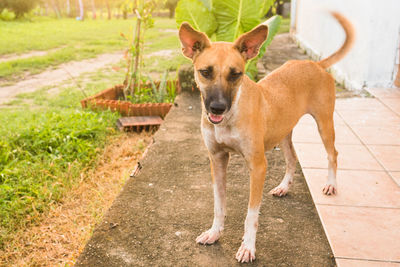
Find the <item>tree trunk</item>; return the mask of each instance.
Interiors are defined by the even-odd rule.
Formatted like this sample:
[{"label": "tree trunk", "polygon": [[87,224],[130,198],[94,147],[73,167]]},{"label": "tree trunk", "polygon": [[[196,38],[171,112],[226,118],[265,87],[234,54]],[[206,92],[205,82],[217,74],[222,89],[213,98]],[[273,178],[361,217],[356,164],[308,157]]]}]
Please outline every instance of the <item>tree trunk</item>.
[{"label": "tree trunk", "polygon": [[138,83],[137,87],[140,87],[140,81],[136,81],[136,80],[138,77],[138,72],[140,55],[140,48],[141,22],[141,17],[139,16],[137,16],[136,30],[135,39],[134,38],[135,44],[135,51],[134,68],[132,77],[131,90],[131,96],[133,96],[135,91],[136,82]]},{"label": "tree trunk", "polygon": [[66,13],[69,18],[71,14],[70,0],[67,0],[66,5]]},{"label": "tree trunk", "polygon": [[283,1],[281,2],[282,1],[277,1],[276,14],[281,15],[282,17],[283,13]]},{"label": "tree trunk", "polygon": [[79,20],[82,20],[83,22],[84,18],[84,7],[83,2],[82,0],[78,0],[80,13]]},{"label": "tree trunk", "polygon": [[111,17],[111,10],[109,0],[106,0],[106,5],[108,13],[108,18],[110,21]]},{"label": "tree trunk", "polygon": [[45,12],[45,16],[48,16],[48,10],[49,6],[48,8],[48,2],[46,1],[44,2]]},{"label": "tree trunk", "polygon": [[96,19],[96,13],[95,0],[93,0],[91,1],[92,5],[92,18],[95,19]]},{"label": "tree trunk", "polygon": [[170,5],[169,10],[169,18],[173,18],[175,15],[175,7],[173,6],[171,7]]},{"label": "tree trunk", "polygon": [[53,9],[57,17],[57,18],[61,18],[61,16],[59,10],[55,1],[56,0],[52,0],[51,2],[52,6]]}]

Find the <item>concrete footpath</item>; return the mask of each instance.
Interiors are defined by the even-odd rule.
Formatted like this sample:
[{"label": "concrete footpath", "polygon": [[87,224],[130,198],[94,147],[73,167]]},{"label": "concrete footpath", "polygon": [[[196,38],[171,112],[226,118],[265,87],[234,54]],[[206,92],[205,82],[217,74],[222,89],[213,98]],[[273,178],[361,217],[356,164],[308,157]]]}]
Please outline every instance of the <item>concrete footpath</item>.
[{"label": "concrete footpath", "polygon": [[310,116],[304,116],[295,128],[293,134],[294,145],[312,196],[335,257],[338,267],[393,267],[400,267],[400,89],[391,88],[369,88],[368,91],[375,97],[337,99],[334,118],[335,122],[336,142],[336,147],[339,153],[338,158],[338,171],[337,176],[338,194],[334,197],[321,194],[321,184],[326,180],[327,168],[326,153],[317,129],[317,125]]},{"label": "concrete footpath", "polygon": [[[182,93],[176,100],[178,106],[171,110],[161,128],[154,136],[154,143],[141,163],[143,167],[139,175],[128,180],[123,190],[94,232],[92,237],[77,261],[76,266],[231,266],[238,265],[234,256],[241,243],[244,220],[246,215],[249,185],[248,172],[243,160],[237,155],[233,155],[228,168],[227,189],[227,216],[225,230],[219,242],[210,246],[199,245],[195,243],[196,236],[211,226],[213,215],[213,198],[209,163],[207,153],[200,134],[200,100],[198,94]],[[284,174],[285,164],[281,151],[275,150],[267,153],[269,164],[261,210],[257,240],[256,261],[248,265],[261,266],[335,266],[333,255],[322,227],[299,165],[297,169],[295,181],[287,197],[275,198],[268,194],[269,190],[278,185]]]}]

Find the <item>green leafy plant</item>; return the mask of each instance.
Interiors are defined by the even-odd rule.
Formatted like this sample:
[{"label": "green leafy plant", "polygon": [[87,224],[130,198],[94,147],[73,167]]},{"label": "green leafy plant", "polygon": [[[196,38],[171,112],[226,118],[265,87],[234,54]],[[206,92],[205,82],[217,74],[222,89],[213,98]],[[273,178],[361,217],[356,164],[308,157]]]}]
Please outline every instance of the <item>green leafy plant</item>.
[{"label": "green leafy plant", "polygon": [[[263,18],[273,5],[275,0],[203,0],[179,0],[176,12],[176,21],[179,27],[183,21],[189,22],[195,29],[206,33],[212,40],[232,42],[242,34],[249,31],[262,22]],[[256,78],[257,70],[256,66],[257,60],[263,56],[268,46],[279,29],[281,21],[281,16],[274,16],[262,23],[268,25],[269,30],[268,39],[260,50],[258,57],[248,62],[246,66],[246,72],[248,76],[254,80]]]},{"label": "green leafy plant", "polygon": [[153,91],[153,93],[157,102],[164,102],[164,100],[166,93],[167,80],[168,72],[166,71],[163,76],[161,80],[158,89],[151,77],[149,75],[149,79],[151,83]]},{"label": "green leafy plant", "polygon": [[[154,21],[152,17],[152,13],[157,5],[157,1],[135,1],[134,12],[137,18],[135,31],[132,39],[130,40],[123,34],[120,35],[130,42],[129,48],[126,52],[127,64],[127,69],[124,82],[124,99],[136,103],[167,102],[173,102],[175,95],[175,88],[171,89],[166,86],[176,86],[173,82],[168,83],[167,79],[168,77],[168,72],[165,73],[159,85],[158,89],[149,76],[145,77],[142,74],[142,69],[144,66],[143,60],[144,38],[145,31],[154,26]],[[173,91],[173,99],[165,97],[165,96]],[[150,82],[151,86],[147,86]]]},{"label": "green leafy plant", "polygon": [[[136,81],[141,81],[141,70],[143,66],[143,57],[142,59],[144,44],[144,36],[146,29],[153,27],[154,21],[151,14],[154,10],[156,6],[156,1],[143,1],[136,2],[134,12],[137,18],[136,24],[135,31],[126,54],[127,62],[127,67],[126,76],[124,82],[125,87],[124,94],[126,100],[128,95],[135,96],[135,90],[140,90],[141,83]],[[125,36],[126,35],[120,34],[124,37],[128,40]]]},{"label": "green leafy plant", "polygon": [[173,103],[176,95],[176,86],[174,82],[169,80],[169,75],[168,71],[165,71],[162,76],[159,82],[155,82],[150,76],[147,76],[141,80],[141,90],[137,90],[134,95],[129,95],[127,98],[130,102],[135,103]]},{"label": "green leafy plant", "polygon": [[257,64],[258,60],[262,58],[264,55],[268,46],[269,46],[273,39],[273,38],[277,33],[281,24],[281,16],[274,16],[269,19],[263,23],[263,24],[267,25],[269,30],[267,39],[264,43],[260,49],[259,54],[254,58],[247,62],[246,67],[246,73],[251,79],[256,80],[256,76],[258,72],[257,68]]},{"label": "green leafy plant", "polygon": [[206,33],[210,37],[215,33],[218,27],[217,21],[214,15],[209,8],[206,7],[201,1],[197,0],[182,0],[178,2],[176,10],[176,21],[179,27],[184,21],[189,22],[192,26],[201,31]]}]

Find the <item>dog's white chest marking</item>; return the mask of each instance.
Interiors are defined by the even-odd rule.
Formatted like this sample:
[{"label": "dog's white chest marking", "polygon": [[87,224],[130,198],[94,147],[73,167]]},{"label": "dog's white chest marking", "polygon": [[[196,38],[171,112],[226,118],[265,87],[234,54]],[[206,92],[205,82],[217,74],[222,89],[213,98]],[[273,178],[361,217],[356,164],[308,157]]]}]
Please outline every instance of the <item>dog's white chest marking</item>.
[{"label": "dog's white chest marking", "polygon": [[240,134],[235,128],[228,125],[216,125],[210,129],[211,128],[202,127],[202,133],[207,147],[210,151],[214,151],[218,147],[228,152],[236,152],[241,153],[241,146],[243,142]]},{"label": "dog's white chest marking", "polygon": [[205,141],[206,145],[210,151],[213,151],[217,146],[222,148],[228,152],[233,152],[239,150],[240,138],[239,134],[228,126],[223,126],[221,127],[214,127],[214,129],[202,128],[203,137]]},{"label": "dog's white chest marking", "polygon": [[232,128],[228,126],[223,126],[221,127],[218,126],[214,127],[214,135],[216,142],[220,145],[222,145],[232,149],[235,150],[237,149],[239,145],[240,137],[239,133]]}]

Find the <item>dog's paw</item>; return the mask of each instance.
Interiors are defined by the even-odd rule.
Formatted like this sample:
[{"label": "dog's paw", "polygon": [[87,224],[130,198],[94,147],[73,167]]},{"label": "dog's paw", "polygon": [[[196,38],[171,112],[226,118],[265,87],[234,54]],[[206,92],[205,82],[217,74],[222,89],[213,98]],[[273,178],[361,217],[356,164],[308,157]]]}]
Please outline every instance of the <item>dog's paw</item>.
[{"label": "dog's paw", "polygon": [[204,232],[196,238],[196,243],[207,245],[205,244],[212,244],[216,242],[219,238],[221,234],[220,231],[216,231],[212,229],[210,229]]},{"label": "dog's paw", "polygon": [[250,246],[245,244],[245,242],[242,242],[241,246],[238,250],[236,254],[236,260],[241,263],[248,262],[250,261],[251,262],[255,260],[255,252],[256,250],[254,245]]},{"label": "dog's paw", "polygon": [[276,187],[269,192],[269,194],[273,194],[271,195],[278,197],[282,197],[286,195],[289,189],[289,186],[280,185]]},{"label": "dog's paw", "polygon": [[337,191],[336,184],[328,183],[324,186],[323,190],[322,190],[325,195],[333,195],[337,194]]}]

